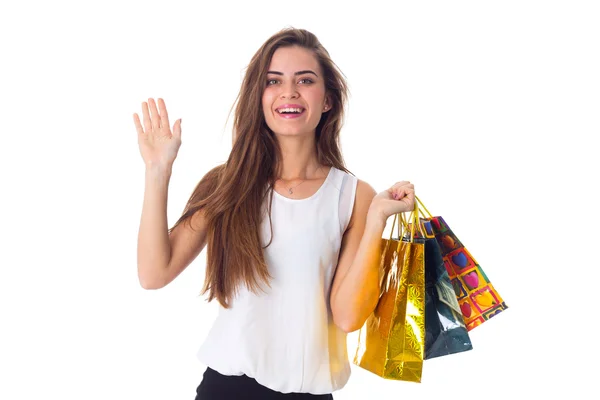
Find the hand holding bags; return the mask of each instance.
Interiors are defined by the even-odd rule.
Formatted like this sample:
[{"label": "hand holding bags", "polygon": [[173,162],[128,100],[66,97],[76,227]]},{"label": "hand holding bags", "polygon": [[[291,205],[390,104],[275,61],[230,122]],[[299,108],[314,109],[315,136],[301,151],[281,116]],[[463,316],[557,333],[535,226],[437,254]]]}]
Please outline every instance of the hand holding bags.
[{"label": "hand holding bags", "polygon": [[[409,238],[396,240],[383,238],[381,244],[380,284],[381,290],[378,304],[359,332],[358,345],[353,363],[386,379],[420,382],[422,372],[425,338],[424,262],[424,239],[415,237],[415,228],[419,223],[413,223]],[[418,221],[417,205],[415,201],[415,210],[411,215],[413,221]],[[397,216],[395,214],[392,228],[393,232]]]},{"label": "hand holding bags", "polygon": [[[504,302],[474,259],[455,236],[442,218],[432,216],[419,199],[415,198],[415,208],[408,224],[399,213],[398,240],[392,238],[397,216],[395,214],[390,239],[381,240],[380,286],[381,290],[378,304],[360,331],[354,364],[387,379],[421,382],[423,360],[470,350],[472,345],[467,331],[472,329],[507,308]],[[400,226],[404,227],[405,235],[400,235]],[[426,218],[419,218],[420,211]]]}]

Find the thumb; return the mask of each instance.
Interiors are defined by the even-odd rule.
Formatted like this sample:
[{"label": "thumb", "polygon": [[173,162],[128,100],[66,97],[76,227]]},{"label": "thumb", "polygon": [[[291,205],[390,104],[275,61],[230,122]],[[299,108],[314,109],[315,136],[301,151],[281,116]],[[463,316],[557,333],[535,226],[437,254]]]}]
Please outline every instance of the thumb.
[{"label": "thumb", "polygon": [[173,128],[173,135],[178,137],[181,138],[181,123],[182,119],[180,118],[174,123]]}]

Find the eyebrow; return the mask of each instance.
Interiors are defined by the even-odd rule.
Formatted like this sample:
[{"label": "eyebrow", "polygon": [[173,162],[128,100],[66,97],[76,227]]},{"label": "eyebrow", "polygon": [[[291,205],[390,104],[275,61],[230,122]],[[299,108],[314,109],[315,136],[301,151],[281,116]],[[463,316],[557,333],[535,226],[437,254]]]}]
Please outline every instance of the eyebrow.
[{"label": "eyebrow", "polygon": [[[309,73],[314,75],[317,77],[319,76],[314,72],[310,70],[303,70],[294,73],[295,76]],[[284,74],[282,72],[276,71],[269,71],[266,73],[270,74],[279,75],[283,76]]]}]

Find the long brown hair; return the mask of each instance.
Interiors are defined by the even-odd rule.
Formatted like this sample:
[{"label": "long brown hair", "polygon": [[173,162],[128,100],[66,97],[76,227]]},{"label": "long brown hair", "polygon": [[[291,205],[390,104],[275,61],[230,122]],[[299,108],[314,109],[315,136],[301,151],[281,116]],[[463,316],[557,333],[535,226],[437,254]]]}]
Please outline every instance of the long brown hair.
[{"label": "long brown hair", "polygon": [[169,232],[182,222],[189,223],[193,214],[202,209],[207,222],[207,260],[204,286],[200,294],[209,293],[208,302],[216,298],[223,307],[228,308],[241,283],[245,283],[249,290],[256,292],[262,281],[268,285],[271,278],[264,257],[260,234],[260,228],[263,215],[263,205],[269,193],[269,219],[273,195],[272,189],[282,156],[276,137],[266,124],[261,101],[267,80],[267,70],[274,52],[280,47],[297,46],[312,50],[320,65],[324,75],[326,93],[329,97],[331,109],[323,114],[315,132],[317,159],[321,165],[332,166],[347,172],[339,144],[339,136],[343,121],[348,89],[344,76],[314,34],[302,29],[286,28],[269,38],[254,55],[247,68],[236,102],[233,131],[233,146],[227,161],[211,170],[200,180],[189,200],[182,215]]}]

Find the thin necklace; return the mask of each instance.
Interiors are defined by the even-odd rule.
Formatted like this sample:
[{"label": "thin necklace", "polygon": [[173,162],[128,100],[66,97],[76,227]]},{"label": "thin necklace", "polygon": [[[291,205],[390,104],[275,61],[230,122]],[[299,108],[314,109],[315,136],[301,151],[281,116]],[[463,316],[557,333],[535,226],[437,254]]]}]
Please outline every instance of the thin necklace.
[{"label": "thin necklace", "polygon": [[[305,178],[298,184],[297,185],[290,188],[288,188],[286,187],[287,190],[290,195],[293,194],[293,189],[294,189],[306,181],[306,178]],[[321,168],[320,166],[318,170],[321,170]],[[277,180],[281,180],[281,177],[280,179]],[[285,187],[285,185],[283,186]]]}]

